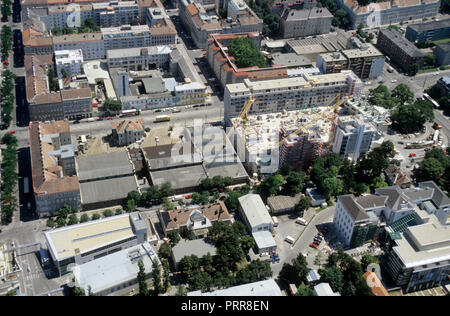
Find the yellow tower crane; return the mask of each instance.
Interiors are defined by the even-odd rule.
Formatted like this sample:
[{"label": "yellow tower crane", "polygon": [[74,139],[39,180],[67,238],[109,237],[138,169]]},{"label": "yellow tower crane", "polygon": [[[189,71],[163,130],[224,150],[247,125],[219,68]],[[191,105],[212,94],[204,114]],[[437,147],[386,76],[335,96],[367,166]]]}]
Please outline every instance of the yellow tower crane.
[{"label": "yellow tower crane", "polygon": [[[315,124],[318,120],[323,118],[321,113],[319,113],[314,116],[310,121],[303,125],[286,137],[283,138],[279,143],[278,147],[280,147],[287,142],[287,141],[290,137],[294,137],[304,130],[305,130]],[[337,94],[330,104],[335,113],[337,113],[339,107],[345,102],[346,98],[341,98],[341,94]],[[328,148],[332,138],[331,136],[335,134],[334,133],[333,128],[330,133],[329,141],[327,144]]]}]

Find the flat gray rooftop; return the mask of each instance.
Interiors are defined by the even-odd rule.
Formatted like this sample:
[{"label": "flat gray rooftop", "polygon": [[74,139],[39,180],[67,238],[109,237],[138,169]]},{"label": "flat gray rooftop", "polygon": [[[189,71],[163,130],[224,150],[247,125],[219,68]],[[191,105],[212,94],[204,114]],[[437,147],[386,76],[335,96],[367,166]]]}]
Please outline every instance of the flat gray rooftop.
[{"label": "flat gray rooftop", "polygon": [[216,254],[216,248],[214,244],[209,239],[203,238],[205,239],[187,240],[182,240],[172,248],[172,252],[176,263],[178,263],[182,258],[186,256],[195,255],[200,258],[209,253],[213,256]]},{"label": "flat gray rooftop", "polygon": [[133,166],[128,156],[127,151],[121,151],[119,152],[114,152],[96,155],[92,155],[79,157],[76,158],[77,170],[78,177],[80,182],[106,178],[111,178],[119,176],[134,175]]},{"label": "flat gray rooftop", "polygon": [[114,200],[125,199],[130,191],[138,191],[138,185],[135,176],[128,176],[119,178],[90,181],[91,182],[80,183],[81,198],[82,204],[88,204],[111,201]]},{"label": "flat gray rooftop", "polygon": [[189,188],[199,186],[202,180],[207,178],[207,176],[202,166],[203,165],[197,165],[193,166],[188,166],[179,168],[175,168],[166,170],[160,170],[151,172],[151,176],[153,184],[160,185],[166,182],[169,182],[174,190],[180,190],[185,188]]}]

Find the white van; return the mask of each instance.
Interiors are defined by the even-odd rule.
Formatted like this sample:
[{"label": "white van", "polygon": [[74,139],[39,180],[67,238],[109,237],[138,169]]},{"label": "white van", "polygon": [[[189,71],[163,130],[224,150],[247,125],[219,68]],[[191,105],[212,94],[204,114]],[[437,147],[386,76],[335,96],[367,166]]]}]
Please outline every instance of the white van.
[{"label": "white van", "polygon": [[298,217],[295,222],[298,224],[300,224],[306,226],[308,223],[306,220],[300,217]]},{"label": "white van", "polygon": [[280,224],[279,223],[278,219],[274,216],[273,215],[272,220],[274,224],[274,227],[276,227]]},{"label": "white van", "polygon": [[285,241],[291,244],[294,244],[295,241],[293,237],[289,236],[288,235],[285,239]]}]

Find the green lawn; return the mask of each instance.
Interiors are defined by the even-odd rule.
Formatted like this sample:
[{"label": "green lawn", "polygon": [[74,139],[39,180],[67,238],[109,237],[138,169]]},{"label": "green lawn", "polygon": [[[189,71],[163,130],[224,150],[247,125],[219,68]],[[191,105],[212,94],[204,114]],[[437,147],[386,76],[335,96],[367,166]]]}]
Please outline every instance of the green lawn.
[{"label": "green lawn", "polygon": [[435,41],[432,42],[435,43],[436,45],[441,44],[442,44],[450,42],[450,38],[448,38],[444,39]]}]

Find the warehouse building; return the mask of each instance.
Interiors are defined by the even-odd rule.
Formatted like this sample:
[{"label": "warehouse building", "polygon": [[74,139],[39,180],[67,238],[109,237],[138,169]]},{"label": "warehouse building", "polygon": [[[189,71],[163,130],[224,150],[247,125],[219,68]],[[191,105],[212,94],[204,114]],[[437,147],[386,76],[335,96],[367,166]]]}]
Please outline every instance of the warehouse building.
[{"label": "warehouse building", "polygon": [[136,213],[125,214],[56,229],[44,232],[44,235],[49,252],[54,263],[58,270],[60,276],[69,273],[73,267],[89,262],[127,248],[141,244],[147,241],[147,225],[137,211]]},{"label": "warehouse building", "polygon": [[147,279],[152,277],[153,264],[161,265],[156,252],[148,242],[136,245],[80,265],[75,266],[73,272],[75,279],[75,285],[81,288],[87,293],[91,292],[94,296],[109,296],[120,290],[128,288],[133,286],[137,286],[138,282],[137,276],[139,271],[138,261],[142,261]]},{"label": "warehouse building", "polygon": [[76,158],[77,172],[80,184],[81,196],[81,201],[83,206],[83,210],[102,208],[119,205],[125,201],[129,192],[134,191],[139,191],[139,187],[137,181],[134,170],[134,166],[127,151],[121,151],[95,155],[81,156]]}]

